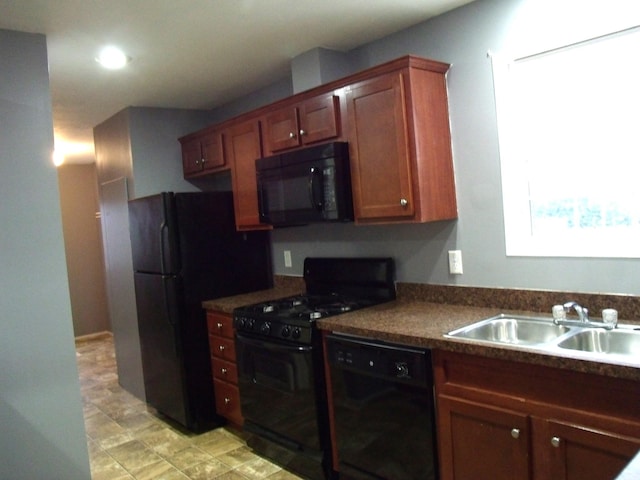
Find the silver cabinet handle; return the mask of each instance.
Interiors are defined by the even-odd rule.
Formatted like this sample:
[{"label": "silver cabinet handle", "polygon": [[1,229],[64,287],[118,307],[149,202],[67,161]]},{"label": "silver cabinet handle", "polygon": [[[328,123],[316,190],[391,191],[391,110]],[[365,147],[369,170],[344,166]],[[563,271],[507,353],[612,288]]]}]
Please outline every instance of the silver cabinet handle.
[{"label": "silver cabinet handle", "polygon": [[296,137],[296,134],[294,132],[290,132],[289,134],[289,138],[292,139]]},{"label": "silver cabinet handle", "polygon": [[219,347],[219,351],[221,351],[221,352],[225,350],[225,346],[224,345],[220,345]]},{"label": "silver cabinet handle", "polygon": [[408,205],[408,201],[406,199],[402,198],[400,201],[400,205],[403,207],[406,207]]},{"label": "silver cabinet handle", "polygon": [[223,324],[219,322],[218,321],[217,326],[218,330],[222,330],[223,326]]},{"label": "silver cabinet handle", "polygon": [[511,435],[514,439],[518,439],[520,435],[520,430],[516,428],[513,428],[511,431]]},{"label": "silver cabinet handle", "polygon": [[301,129],[299,131],[299,135],[302,136],[304,136],[306,134],[305,130]]},{"label": "silver cabinet handle", "polygon": [[227,397],[225,397],[224,400],[225,405],[228,405],[231,401],[231,399]]},{"label": "silver cabinet handle", "polygon": [[224,375],[226,375],[228,371],[227,369],[223,367],[222,369],[221,367],[221,373]]},{"label": "silver cabinet handle", "polygon": [[551,438],[551,445],[556,448],[557,448],[560,446],[561,440],[559,437],[555,436]]}]

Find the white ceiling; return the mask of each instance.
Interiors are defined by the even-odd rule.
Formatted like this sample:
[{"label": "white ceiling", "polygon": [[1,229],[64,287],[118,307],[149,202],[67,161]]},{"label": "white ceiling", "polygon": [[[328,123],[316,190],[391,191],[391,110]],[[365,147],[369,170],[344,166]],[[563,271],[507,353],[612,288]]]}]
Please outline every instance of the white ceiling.
[{"label": "white ceiling", "polygon": [[[0,28],[47,35],[55,136],[57,140],[89,144],[92,150],[92,128],[127,106],[209,109],[267,85],[287,75],[292,57],[317,47],[346,51],[470,2],[472,0],[0,0]],[[94,60],[100,48],[108,44],[120,46],[133,60],[123,71],[105,71]],[[69,161],[93,161],[92,152],[75,156]]]}]

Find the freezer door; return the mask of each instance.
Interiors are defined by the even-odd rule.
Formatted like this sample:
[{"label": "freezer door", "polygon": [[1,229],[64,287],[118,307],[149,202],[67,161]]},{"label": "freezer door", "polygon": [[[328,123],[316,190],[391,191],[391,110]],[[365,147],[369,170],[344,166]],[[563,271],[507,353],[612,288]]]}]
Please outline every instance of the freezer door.
[{"label": "freezer door", "polygon": [[179,277],[153,274],[135,273],[134,277],[137,303],[138,323],[140,338],[146,402],[162,413],[185,425],[190,423],[187,402],[180,337],[180,324],[178,320],[181,307],[177,301],[181,287]]},{"label": "freezer door", "polygon": [[136,199],[129,201],[130,236],[132,249],[133,267],[134,271],[139,272],[158,273],[167,275],[179,273],[180,269],[174,198],[174,194],[167,192],[160,194]]}]

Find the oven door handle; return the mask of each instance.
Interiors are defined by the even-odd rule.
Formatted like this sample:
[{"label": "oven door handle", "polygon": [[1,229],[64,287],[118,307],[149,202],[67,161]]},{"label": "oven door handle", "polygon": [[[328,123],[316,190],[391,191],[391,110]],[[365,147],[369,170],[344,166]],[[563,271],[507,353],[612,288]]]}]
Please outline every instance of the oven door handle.
[{"label": "oven door handle", "polygon": [[312,351],[313,347],[306,345],[289,345],[267,341],[262,340],[249,337],[236,333],[237,340],[245,344],[274,351],[280,351],[297,352],[301,353],[308,352]]}]

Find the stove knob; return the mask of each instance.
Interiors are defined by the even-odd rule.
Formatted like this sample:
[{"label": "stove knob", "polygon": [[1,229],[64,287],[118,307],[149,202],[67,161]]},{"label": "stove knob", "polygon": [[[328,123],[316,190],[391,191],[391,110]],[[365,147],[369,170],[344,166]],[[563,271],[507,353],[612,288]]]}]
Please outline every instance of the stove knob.
[{"label": "stove knob", "polygon": [[255,327],[255,319],[251,318],[249,318],[247,323],[248,329],[253,330]]},{"label": "stove knob", "polygon": [[284,326],[281,332],[282,337],[289,337],[289,336],[291,333],[291,328],[288,326]]},{"label": "stove knob", "polygon": [[262,334],[269,334],[271,329],[271,326],[269,322],[265,322],[261,325],[260,330]]},{"label": "stove knob", "polygon": [[406,362],[396,362],[396,373],[398,378],[408,378],[409,376],[409,368]]},{"label": "stove knob", "polygon": [[246,322],[246,318],[244,317],[238,317],[237,322],[236,324],[238,328],[243,329],[245,328]]},{"label": "stove knob", "polygon": [[301,335],[301,331],[299,327],[296,327],[293,329],[292,336],[295,339],[299,339]]}]

